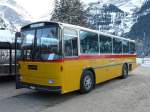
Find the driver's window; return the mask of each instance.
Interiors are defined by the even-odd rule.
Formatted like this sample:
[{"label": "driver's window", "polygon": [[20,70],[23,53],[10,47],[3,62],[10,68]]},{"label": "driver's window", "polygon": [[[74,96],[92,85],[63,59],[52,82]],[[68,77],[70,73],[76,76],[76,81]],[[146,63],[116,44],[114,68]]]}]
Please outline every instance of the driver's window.
[{"label": "driver's window", "polygon": [[64,55],[68,57],[68,56],[72,57],[70,56],[78,56],[78,34],[76,30],[69,29],[65,28],[64,31]]}]

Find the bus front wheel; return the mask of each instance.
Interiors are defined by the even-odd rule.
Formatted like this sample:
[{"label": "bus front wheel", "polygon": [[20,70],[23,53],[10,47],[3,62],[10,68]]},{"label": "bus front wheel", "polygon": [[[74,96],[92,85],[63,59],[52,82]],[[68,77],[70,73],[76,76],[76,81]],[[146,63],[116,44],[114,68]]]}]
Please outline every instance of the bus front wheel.
[{"label": "bus front wheel", "polygon": [[128,77],[128,68],[127,64],[124,64],[122,68],[122,73],[121,78],[124,79]]},{"label": "bus front wheel", "polygon": [[94,87],[94,78],[93,73],[89,70],[85,70],[82,75],[80,82],[80,93],[87,93],[91,91]]}]

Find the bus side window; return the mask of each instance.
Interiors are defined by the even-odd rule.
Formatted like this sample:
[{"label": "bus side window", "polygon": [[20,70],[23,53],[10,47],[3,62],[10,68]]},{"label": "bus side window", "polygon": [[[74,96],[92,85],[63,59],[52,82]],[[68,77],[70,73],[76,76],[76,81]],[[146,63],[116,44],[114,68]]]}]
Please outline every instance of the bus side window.
[{"label": "bus side window", "polygon": [[122,54],[122,40],[117,38],[113,38],[113,53],[118,54]]},{"label": "bus side window", "polygon": [[96,33],[84,31],[80,31],[80,45],[81,49],[80,47],[80,52],[84,54],[98,54],[99,52],[98,38],[98,34]]},{"label": "bus side window", "polygon": [[136,52],[135,43],[131,42],[130,43],[130,53],[133,54]]},{"label": "bus side window", "polygon": [[75,30],[65,29],[64,30],[64,55],[67,56],[78,56],[78,37],[77,39],[78,36],[76,31]]},{"label": "bus side window", "polygon": [[124,54],[128,54],[129,52],[129,42],[127,40],[123,40],[122,42],[123,46],[123,52]]},{"label": "bus side window", "polygon": [[107,37],[102,35],[100,35],[100,53],[105,54],[106,53],[107,54],[111,54],[112,52],[112,38],[111,37]]}]

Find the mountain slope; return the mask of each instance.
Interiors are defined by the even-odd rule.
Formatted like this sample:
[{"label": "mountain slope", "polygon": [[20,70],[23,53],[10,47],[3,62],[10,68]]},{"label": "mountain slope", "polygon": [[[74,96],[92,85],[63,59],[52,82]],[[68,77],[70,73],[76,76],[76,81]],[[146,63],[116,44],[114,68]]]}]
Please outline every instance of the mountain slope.
[{"label": "mountain slope", "polygon": [[150,37],[149,39],[150,35],[150,0],[148,0],[142,7],[140,11],[136,13],[138,15],[138,19],[137,21],[133,26],[129,34],[128,33],[128,37],[132,37],[134,39],[141,41],[142,43],[145,47],[144,46],[144,51],[147,55],[148,52],[150,52],[150,46],[149,48],[150,44]]},{"label": "mountain slope", "polygon": [[110,3],[116,6],[125,12],[132,13],[134,12],[134,9],[141,8],[142,4],[146,1],[144,0],[101,0],[99,1],[103,4]]},{"label": "mountain slope", "polygon": [[128,33],[131,29],[131,28],[136,22],[137,17],[133,14],[128,14],[130,13],[125,12],[116,6],[112,4],[99,4],[96,2],[94,3],[89,4],[88,10],[90,14],[89,15],[89,20],[91,28],[95,29],[100,30],[103,32],[110,33],[112,34],[121,36],[125,34],[126,33]]},{"label": "mountain slope", "polygon": [[[97,22],[102,20],[95,16],[96,11],[101,13],[101,15],[98,14],[97,16],[100,16],[105,15],[107,19],[110,18],[112,18],[108,21],[110,21],[109,25],[106,26],[107,28],[105,32],[112,32],[110,33],[115,32],[114,34],[119,35],[123,35],[129,32],[130,32],[131,28],[137,21],[138,16],[137,15],[136,13],[139,11],[142,6],[142,4],[146,1],[144,0],[97,0],[97,2],[88,3],[90,4],[87,7],[92,9],[93,8],[91,7],[96,8],[94,13],[90,15],[93,16],[92,21],[95,24],[92,25],[96,25],[98,24],[100,28],[100,30],[104,31],[103,28],[106,29],[103,26],[103,24],[95,23],[93,21]],[[116,21],[120,23],[118,25],[117,23],[117,28],[115,23]],[[103,19],[103,21],[107,21],[109,20]],[[109,30],[109,29],[113,29],[110,31]],[[107,5],[110,4],[112,5]],[[109,13],[108,15],[106,14]],[[95,18],[96,20],[93,19]],[[91,22],[91,19],[90,20]]]},{"label": "mountain slope", "polygon": [[26,9],[24,9],[17,4],[14,0],[1,0],[0,5],[0,13],[1,17],[4,21],[8,29],[14,30],[15,27],[16,29],[22,25],[27,24],[29,21],[30,23],[31,17],[25,10]]}]

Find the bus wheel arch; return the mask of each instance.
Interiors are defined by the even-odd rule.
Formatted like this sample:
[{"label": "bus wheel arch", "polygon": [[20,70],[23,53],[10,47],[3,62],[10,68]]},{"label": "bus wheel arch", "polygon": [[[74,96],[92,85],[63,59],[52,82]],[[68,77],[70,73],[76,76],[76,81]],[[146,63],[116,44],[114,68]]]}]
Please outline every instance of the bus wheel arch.
[{"label": "bus wheel arch", "polygon": [[[91,91],[93,89],[94,89],[96,83],[95,72],[92,68],[87,68],[83,70],[80,80],[80,93],[87,93]],[[88,83],[90,80],[91,87],[90,87],[87,89],[86,87],[86,79],[89,78],[89,81],[87,81]]]},{"label": "bus wheel arch", "polygon": [[129,68],[129,64],[127,62],[123,64],[123,66],[126,65],[127,67],[128,68]]},{"label": "bus wheel arch", "polygon": [[124,63],[122,67],[122,74],[120,78],[122,79],[126,79],[128,76],[129,68],[128,70],[129,66],[128,68],[128,63]]},{"label": "bus wheel arch", "polygon": [[93,74],[94,81],[94,85],[93,85],[95,89],[96,81],[96,77],[95,70],[92,68],[87,69],[90,70]]}]

